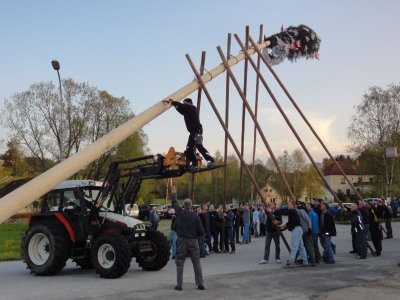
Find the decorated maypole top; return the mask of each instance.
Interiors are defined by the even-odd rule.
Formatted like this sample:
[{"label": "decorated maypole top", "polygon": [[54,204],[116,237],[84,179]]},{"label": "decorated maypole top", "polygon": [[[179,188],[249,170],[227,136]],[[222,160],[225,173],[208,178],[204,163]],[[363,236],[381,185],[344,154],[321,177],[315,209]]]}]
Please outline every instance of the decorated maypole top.
[{"label": "decorated maypole top", "polygon": [[281,32],[265,38],[265,41],[269,41],[270,45],[263,49],[263,53],[267,59],[269,59],[272,65],[276,65],[282,62],[287,58],[289,61],[294,62],[301,58],[312,59],[319,59],[319,49],[321,40],[314,30],[305,25],[300,25],[296,27],[291,26],[284,30],[282,26]]}]

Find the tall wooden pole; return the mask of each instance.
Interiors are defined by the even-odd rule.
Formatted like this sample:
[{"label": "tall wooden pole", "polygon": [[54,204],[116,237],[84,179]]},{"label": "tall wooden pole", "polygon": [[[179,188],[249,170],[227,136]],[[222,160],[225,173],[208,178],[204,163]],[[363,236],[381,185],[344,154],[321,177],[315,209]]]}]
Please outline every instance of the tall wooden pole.
[{"label": "tall wooden pole", "polygon": [[[252,169],[252,175],[255,176],[255,159],[256,151],[257,133],[257,129],[255,125],[254,124],[253,137],[253,141],[252,162],[252,166],[251,171]],[[257,75],[256,80],[255,102],[255,106],[254,113],[257,120],[258,114],[259,92],[259,86],[260,82],[258,74]],[[262,40],[264,35],[263,32],[263,27],[264,26],[260,25],[259,38],[260,44]],[[258,55],[257,62],[257,69],[260,71],[261,60],[260,55]],[[251,199],[254,199],[254,186],[251,186]]]},{"label": "tall wooden pole", "polygon": [[[104,136],[83,150],[65,160],[59,164],[38,176],[14,191],[0,199],[0,223],[1,223],[40,197],[62,181],[70,177],[96,159],[120,143],[167,110],[170,107],[165,105],[162,101],[158,101],[157,103]],[[194,80],[165,98],[171,98],[177,101],[180,101],[198,89],[200,86],[197,80]],[[225,66],[222,63],[201,77],[203,83],[207,83],[225,71]],[[235,65],[241,61],[246,57],[246,53],[241,53],[228,61],[229,66]],[[270,45],[270,41],[266,41],[258,47],[264,48]],[[252,55],[256,52],[253,49],[249,49],[247,54]]]},{"label": "tall wooden pole", "polygon": [[[246,112],[246,108],[244,102],[242,105],[242,117],[241,138],[241,156],[244,157],[244,144],[245,132]],[[243,163],[240,164],[239,181],[239,198],[244,200],[243,193]],[[249,60],[245,59],[244,66],[244,73],[243,92],[245,97],[247,97],[247,81],[248,65],[248,61]],[[246,51],[248,48],[248,41],[250,29],[249,26],[246,26]],[[251,202],[255,199],[250,199]]]}]

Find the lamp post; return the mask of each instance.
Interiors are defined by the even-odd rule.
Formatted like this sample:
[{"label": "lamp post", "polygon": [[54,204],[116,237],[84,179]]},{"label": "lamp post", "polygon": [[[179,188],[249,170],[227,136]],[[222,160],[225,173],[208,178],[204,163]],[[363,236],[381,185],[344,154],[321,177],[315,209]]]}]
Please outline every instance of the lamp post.
[{"label": "lamp post", "polygon": [[397,151],[397,147],[389,147],[385,149],[385,159],[388,158],[392,158],[392,162],[391,166],[387,166],[385,163],[386,179],[386,187],[385,192],[386,200],[388,200],[391,196],[391,189],[393,181],[393,175],[395,158],[398,156]]},{"label": "lamp post", "polygon": [[61,111],[60,114],[60,134],[59,141],[60,157],[60,161],[62,161],[64,160],[64,156],[63,141],[64,143],[63,134],[63,126],[64,122],[63,117],[64,119],[63,112],[63,108],[62,90],[60,74],[59,72],[60,68],[60,63],[56,60],[55,59],[51,61],[51,62],[53,69],[57,71],[58,78],[59,82],[60,102]]}]

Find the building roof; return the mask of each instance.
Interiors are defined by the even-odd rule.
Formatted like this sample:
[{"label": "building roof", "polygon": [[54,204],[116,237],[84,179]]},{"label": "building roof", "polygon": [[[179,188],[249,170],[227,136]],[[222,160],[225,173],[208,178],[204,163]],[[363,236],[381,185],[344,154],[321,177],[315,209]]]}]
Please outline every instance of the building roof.
[{"label": "building roof", "polygon": [[[355,162],[350,161],[346,160],[347,161],[336,161],[337,163],[346,175],[360,175],[360,171]],[[323,174],[324,176],[337,175],[342,175],[342,173],[338,167],[335,163],[331,163],[330,165],[326,166],[323,170]]]}]

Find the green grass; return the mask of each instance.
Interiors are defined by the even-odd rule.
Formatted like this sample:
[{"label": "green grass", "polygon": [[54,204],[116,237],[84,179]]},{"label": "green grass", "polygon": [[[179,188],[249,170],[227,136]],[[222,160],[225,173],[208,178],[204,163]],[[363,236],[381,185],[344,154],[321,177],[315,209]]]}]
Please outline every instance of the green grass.
[{"label": "green grass", "polygon": [[27,224],[18,224],[9,223],[5,224],[0,224],[0,261],[9,260],[17,260],[21,259],[20,252],[20,243],[21,237],[27,228]]},{"label": "green grass", "polygon": [[162,232],[169,240],[170,235],[170,231],[171,219],[161,219],[158,227],[158,231]]},{"label": "green grass", "polygon": [[[15,260],[21,260],[20,251],[20,242],[22,234],[25,232],[28,226],[27,224],[13,223],[7,223],[3,224],[0,224],[0,261]],[[159,225],[158,230],[166,236],[169,241],[170,239],[170,229],[171,219],[161,219]]]}]

